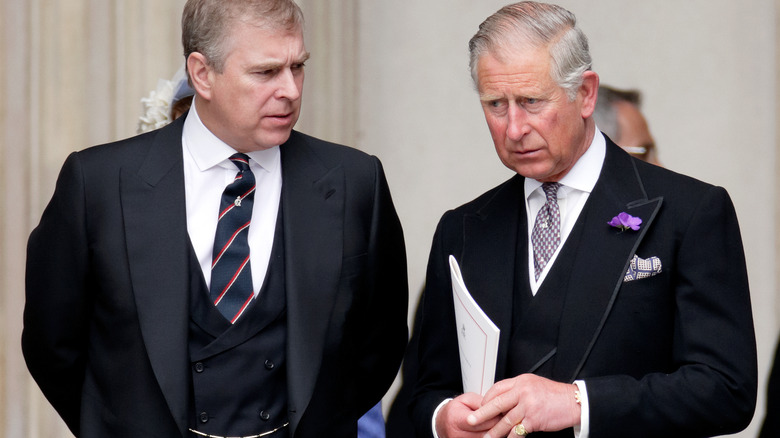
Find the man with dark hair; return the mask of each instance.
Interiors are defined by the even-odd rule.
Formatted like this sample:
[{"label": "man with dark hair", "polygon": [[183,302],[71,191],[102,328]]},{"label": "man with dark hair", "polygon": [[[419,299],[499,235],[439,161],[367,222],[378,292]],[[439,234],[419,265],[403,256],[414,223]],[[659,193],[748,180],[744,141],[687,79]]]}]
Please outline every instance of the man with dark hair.
[{"label": "man with dark hair", "polygon": [[[444,214],[434,235],[422,304],[416,389],[411,406],[418,436],[494,438],[548,432],[561,437],[704,437],[737,432],[748,425],[755,409],[757,382],[756,350],[744,254],[735,211],[725,190],[635,159],[597,131],[592,117],[600,79],[592,70],[587,41],[571,13],[555,5],[523,1],[505,7],[484,21],[470,43],[472,73],[498,158],[517,175],[470,202]],[[500,329],[494,384],[484,395],[463,392],[449,261],[451,255],[457,259],[464,282],[479,305]]]},{"label": "man with dark hair", "polygon": [[598,99],[593,116],[600,130],[613,141],[633,156],[656,165],[660,165],[657,149],[646,120],[640,110],[641,100],[641,93],[637,90],[623,90],[600,84],[598,94]]},{"label": "man with dark hair", "polygon": [[306,52],[303,39],[301,10],[290,0],[189,0],[185,6],[182,22],[187,71],[195,96],[190,112],[163,128],[133,138],[73,153],[64,164],[52,199],[29,240],[23,348],[28,367],[40,388],[77,437],[356,437],[358,418],[380,400],[394,380],[406,345],[407,278],[403,236],[379,159],[293,131],[300,110]]}]

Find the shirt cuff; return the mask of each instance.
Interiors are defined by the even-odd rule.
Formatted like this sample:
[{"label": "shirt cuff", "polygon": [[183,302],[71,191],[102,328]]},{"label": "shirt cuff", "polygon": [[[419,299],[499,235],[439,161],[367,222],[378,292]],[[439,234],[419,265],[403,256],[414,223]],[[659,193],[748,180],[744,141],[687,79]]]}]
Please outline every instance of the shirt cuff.
[{"label": "shirt cuff", "polygon": [[452,398],[448,398],[444,400],[436,407],[436,408],[433,414],[431,426],[432,426],[432,434],[434,438],[439,438],[437,433],[436,430],[436,419],[439,412],[443,406],[452,400]]},{"label": "shirt cuff", "polygon": [[578,387],[580,393],[581,409],[580,425],[574,427],[574,432],[575,438],[589,438],[589,405],[586,385],[583,380],[578,380],[573,383]]}]

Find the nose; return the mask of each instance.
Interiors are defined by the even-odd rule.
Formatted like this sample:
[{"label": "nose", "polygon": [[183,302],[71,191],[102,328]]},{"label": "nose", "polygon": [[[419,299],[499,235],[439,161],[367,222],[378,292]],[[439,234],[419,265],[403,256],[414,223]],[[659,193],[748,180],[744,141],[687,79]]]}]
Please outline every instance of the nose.
[{"label": "nose", "polygon": [[530,132],[530,127],[528,123],[528,114],[524,109],[515,103],[509,104],[507,115],[507,123],[506,134],[509,139],[513,141],[520,141],[524,136]]},{"label": "nose", "polygon": [[277,87],[275,95],[280,99],[285,99],[293,101],[298,99],[301,97],[302,89],[302,72],[297,73],[288,68],[281,71],[277,77]]}]

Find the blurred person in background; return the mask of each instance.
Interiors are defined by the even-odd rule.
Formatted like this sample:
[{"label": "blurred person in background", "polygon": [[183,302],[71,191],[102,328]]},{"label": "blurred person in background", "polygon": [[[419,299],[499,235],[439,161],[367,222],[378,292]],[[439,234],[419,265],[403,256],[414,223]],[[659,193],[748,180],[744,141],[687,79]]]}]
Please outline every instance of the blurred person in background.
[{"label": "blurred person in background", "polygon": [[642,96],[639,90],[623,90],[600,84],[598,94],[598,99],[593,116],[598,128],[619,146],[634,156],[650,163],[660,165],[655,142],[649,130],[648,124],[640,110]]}]

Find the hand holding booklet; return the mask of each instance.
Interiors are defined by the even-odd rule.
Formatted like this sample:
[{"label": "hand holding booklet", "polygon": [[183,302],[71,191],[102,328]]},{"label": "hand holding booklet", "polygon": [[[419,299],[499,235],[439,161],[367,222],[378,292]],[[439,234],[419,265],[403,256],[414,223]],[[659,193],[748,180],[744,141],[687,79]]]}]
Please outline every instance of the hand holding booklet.
[{"label": "hand holding booklet", "polygon": [[458,343],[464,393],[471,392],[484,395],[494,382],[500,331],[479,306],[473,298],[466,287],[457,260],[450,254],[449,259],[451,275],[456,324],[458,333]]}]

